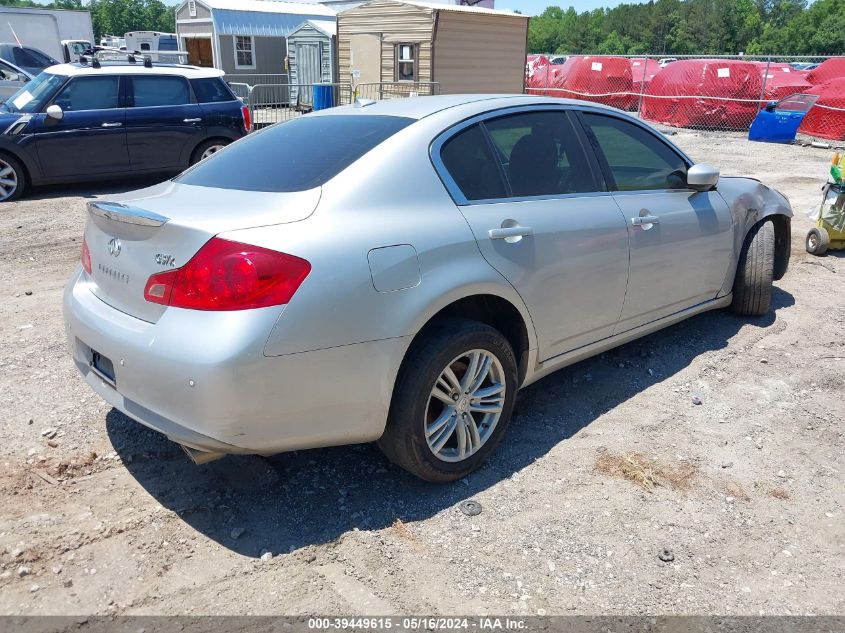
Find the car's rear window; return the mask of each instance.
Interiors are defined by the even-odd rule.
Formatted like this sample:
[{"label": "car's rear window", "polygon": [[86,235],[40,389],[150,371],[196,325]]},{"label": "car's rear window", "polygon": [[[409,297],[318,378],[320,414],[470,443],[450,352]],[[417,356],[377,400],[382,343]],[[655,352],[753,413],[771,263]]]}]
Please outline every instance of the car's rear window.
[{"label": "car's rear window", "polygon": [[282,192],[302,191],[322,185],[359,158],[394,134],[411,124],[415,120],[403,117],[363,115],[328,115],[299,118],[250,135],[218,154],[200,163],[177,178],[177,182],[190,185],[253,191]]},{"label": "car's rear window", "polygon": [[197,99],[198,103],[209,103],[228,102],[236,100],[236,98],[222,79],[215,78],[191,79],[191,84]]}]

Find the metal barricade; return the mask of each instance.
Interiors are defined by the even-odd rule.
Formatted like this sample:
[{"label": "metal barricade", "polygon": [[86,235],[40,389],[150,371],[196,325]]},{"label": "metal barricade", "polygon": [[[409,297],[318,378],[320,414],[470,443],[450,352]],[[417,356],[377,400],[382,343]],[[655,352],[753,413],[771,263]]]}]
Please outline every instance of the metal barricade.
[{"label": "metal barricade", "polygon": [[440,84],[437,82],[368,82],[355,84],[355,97],[378,100],[401,98],[405,98],[417,96],[428,96],[440,94]]},{"label": "metal barricade", "polygon": [[[254,129],[259,129],[263,127],[295,118],[313,110],[313,84],[258,84],[250,87],[249,94],[249,101]],[[352,100],[352,87],[348,84],[320,84],[321,86],[332,85],[332,105],[348,105]]]}]

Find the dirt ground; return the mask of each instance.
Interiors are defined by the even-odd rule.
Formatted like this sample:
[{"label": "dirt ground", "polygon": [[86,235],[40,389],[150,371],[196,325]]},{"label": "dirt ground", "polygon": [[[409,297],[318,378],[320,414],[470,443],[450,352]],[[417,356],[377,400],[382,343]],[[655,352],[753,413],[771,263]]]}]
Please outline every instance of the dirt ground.
[{"label": "dirt ground", "polygon": [[[740,135],[681,132],[671,138],[697,159],[720,165],[723,173],[755,176],[785,192],[795,208],[791,267],[774,292],[774,312],[760,320],[740,319],[722,310],[707,314],[554,374],[521,393],[511,428],[493,460],[465,481],[448,487],[423,484],[389,464],[371,444],[293,453],[269,458],[231,457],[203,466],[192,466],[179,448],[108,407],[77,377],[64,340],[60,300],[63,285],[78,261],[87,199],[136,187],[134,182],[99,188],[48,189],[0,209],[0,413],[0,614],[600,614],[844,614],[845,582],[845,404],[845,260],[837,253],[820,259],[804,253],[807,209],[818,200],[832,150],[748,143]],[[481,514],[467,517],[458,506],[469,498],[481,503]]]}]

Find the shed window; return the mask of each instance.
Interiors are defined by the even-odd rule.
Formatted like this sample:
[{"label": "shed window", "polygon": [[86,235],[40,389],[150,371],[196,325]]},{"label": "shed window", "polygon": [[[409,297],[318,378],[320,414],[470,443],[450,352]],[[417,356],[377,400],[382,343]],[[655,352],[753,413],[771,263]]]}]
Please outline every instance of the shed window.
[{"label": "shed window", "polygon": [[195,0],[190,0],[188,3],[189,17],[193,18],[197,17],[197,13],[196,4]]},{"label": "shed window", "polygon": [[255,69],[254,50],[254,38],[251,36],[234,36],[235,67],[239,69]]},{"label": "shed window", "polygon": [[413,44],[403,44],[396,44],[395,58],[396,60],[396,81],[417,81],[417,45]]}]

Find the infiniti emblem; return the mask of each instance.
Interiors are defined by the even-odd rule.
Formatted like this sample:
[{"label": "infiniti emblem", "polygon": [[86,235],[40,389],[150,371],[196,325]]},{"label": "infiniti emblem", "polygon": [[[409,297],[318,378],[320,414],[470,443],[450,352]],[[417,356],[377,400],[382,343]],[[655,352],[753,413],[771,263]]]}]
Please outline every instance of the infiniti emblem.
[{"label": "infiniti emblem", "polygon": [[114,257],[118,257],[121,253],[122,245],[120,239],[116,238],[112,238],[108,243],[108,248],[109,254]]}]

